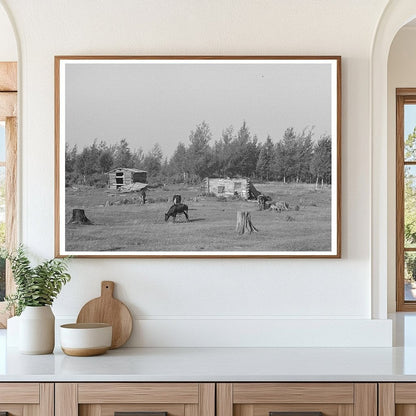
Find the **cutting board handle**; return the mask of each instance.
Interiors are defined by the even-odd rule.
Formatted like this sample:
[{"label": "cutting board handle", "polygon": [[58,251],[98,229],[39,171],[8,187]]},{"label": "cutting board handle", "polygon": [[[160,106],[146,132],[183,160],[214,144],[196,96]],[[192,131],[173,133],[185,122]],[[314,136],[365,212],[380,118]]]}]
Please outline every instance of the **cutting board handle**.
[{"label": "cutting board handle", "polygon": [[115,286],[114,282],[110,281],[102,281],[101,284],[101,297],[113,297],[114,286]]}]

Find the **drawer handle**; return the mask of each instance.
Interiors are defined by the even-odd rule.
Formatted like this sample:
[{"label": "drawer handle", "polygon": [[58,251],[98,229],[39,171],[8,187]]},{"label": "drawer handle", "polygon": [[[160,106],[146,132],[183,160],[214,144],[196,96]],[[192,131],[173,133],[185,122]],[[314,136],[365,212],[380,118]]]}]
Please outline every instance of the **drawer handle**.
[{"label": "drawer handle", "polygon": [[322,412],[302,412],[296,411],[290,412],[292,411],[286,412],[269,412],[269,416],[323,416]]},{"label": "drawer handle", "polygon": [[115,411],[114,416],[167,416],[168,412],[160,412],[142,411],[139,411],[135,412],[116,412]]}]

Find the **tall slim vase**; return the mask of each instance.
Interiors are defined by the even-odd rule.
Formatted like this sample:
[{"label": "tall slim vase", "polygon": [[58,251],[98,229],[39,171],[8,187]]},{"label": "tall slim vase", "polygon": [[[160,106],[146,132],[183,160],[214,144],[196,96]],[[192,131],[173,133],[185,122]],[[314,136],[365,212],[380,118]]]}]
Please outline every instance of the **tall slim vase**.
[{"label": "tall slim vase", "polygon": [[19,321],[19,351],[24,354],[48,354],[53,352],[55,336],[55,318],[50,306],[26,306],[21,315]]}]

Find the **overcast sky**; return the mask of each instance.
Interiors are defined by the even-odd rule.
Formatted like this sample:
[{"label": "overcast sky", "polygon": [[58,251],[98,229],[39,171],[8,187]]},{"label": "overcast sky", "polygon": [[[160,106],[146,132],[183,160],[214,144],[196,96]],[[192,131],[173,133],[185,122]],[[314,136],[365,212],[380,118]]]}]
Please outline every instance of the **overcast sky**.
[{"label": "overcast sky", "polygon": [[66,117],[65,135],[70,146],[77,144],[80,149],[92,143],[95,138],[111,144],[125,138],[133,149],[140,147],[147,153],[157,141],[166,156],[170,157],[180,141],[188,145],[190,131],[203,121],[209,123],[214,140],[220,139],[222,130],[233,124],[236,132],[245,120],[251,131],[263,142],[269,133],[275,142],[281,138],[286,128],[293,127],[298,131],[315,125],[315,137],[331,133],[331,68],[330,64],[224,64],[171,63],[167,64],[130,64],[111,63],[88,64],[82,63],[66,64],[65,93]]}]

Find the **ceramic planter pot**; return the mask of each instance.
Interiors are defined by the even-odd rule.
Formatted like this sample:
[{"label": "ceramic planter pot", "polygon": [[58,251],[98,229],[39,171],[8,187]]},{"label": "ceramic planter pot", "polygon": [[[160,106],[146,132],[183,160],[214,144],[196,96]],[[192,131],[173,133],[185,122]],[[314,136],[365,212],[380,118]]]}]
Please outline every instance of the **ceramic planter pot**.
[{"label": "ceramic planter pot", "polygon": [[19,322],[20,318],[19,316],[15,316],[7,319],[7,331],[6,335],[7,343],[7,347],[13,347],[18,348],[19,344],[18,342],[19,338]]},{"label": "ceramic planter pot", "polygon": [[55,336],[55,318],[50,306],[27,306],[25,308],[20,316],[19,323],[19,351],[24,354],[48,354],[53,352]]}]

